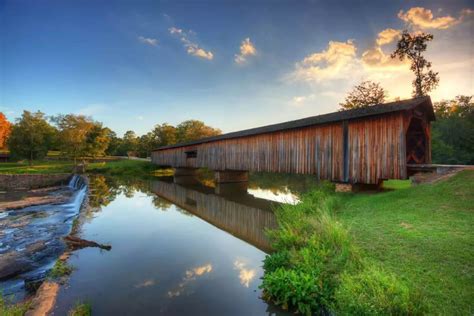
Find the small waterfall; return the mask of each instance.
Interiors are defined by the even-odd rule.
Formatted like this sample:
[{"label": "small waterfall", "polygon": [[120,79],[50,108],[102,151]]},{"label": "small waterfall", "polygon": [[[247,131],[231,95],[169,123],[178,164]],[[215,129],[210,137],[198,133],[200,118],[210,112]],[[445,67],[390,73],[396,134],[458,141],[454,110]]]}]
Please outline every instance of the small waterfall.
[{"label": "small waterfall", "polygon": [[67,205],[72,207],[74,213],[78,213],[83,202],[87,191],[87,185],[85,182],[83,177],[75,174],[71,179],[69,182],[68,187],[73,190],[75,191],[71,199],[70,203]]}]

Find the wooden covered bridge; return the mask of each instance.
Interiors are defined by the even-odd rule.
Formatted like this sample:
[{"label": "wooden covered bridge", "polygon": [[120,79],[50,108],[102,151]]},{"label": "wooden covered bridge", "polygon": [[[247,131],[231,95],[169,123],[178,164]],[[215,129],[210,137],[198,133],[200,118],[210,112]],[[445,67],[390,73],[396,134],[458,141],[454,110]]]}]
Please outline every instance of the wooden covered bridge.
[{"label": "wooden covered bridge", "polygon": [[246,181],[248,172],[267,172],[309,174],[318,178],[340,183],[378,184],[384,179],[406,179],[408,175],[408,165],[413,164],[424,164],[431,163],[431,133],[430,122],[436,120],[430,97],[421,97],[362,108],[336,112],[262,127],[245,130],[159,148],[152,152],[152,162],[162,166],[169,166],[176,169],[176,175],[192,175],[195,168],[207,168],[215,171],[216,182],[231,182]]}]

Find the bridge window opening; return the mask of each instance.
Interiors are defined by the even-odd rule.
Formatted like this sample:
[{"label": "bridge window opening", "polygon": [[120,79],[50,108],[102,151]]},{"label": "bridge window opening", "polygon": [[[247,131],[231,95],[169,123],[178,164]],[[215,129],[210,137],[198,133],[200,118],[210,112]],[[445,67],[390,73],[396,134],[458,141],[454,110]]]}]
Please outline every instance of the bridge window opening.
[{"label": "bridge window opening", "polygon": [[413,118],[410,123],[406,136],[406,148],[407,160],[406,158],[408,164],[422,164],[427,162],[427,139],[426,134],[424,130],[423,123],[421,119]]},{"label": "bridge window opening", "polygon": [[196,158],[197,156],[197,150],[189,150],[191,151],[187,151],[185,152],[186,156],[187,159],[192,158]]}]

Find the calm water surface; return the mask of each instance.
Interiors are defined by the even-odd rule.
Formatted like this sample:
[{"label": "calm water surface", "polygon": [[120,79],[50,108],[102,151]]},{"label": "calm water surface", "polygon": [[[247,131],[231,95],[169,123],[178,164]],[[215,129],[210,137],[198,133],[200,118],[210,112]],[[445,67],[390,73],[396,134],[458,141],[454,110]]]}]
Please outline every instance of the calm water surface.
[{"label": "calm water surface", "polygon": [[93,207],[85,216],[81,234],[82,238],[112,245],[112,251],[101,251],[96,248],[88,248],[75,252],[68,262],[76,268],[58,297],[55,315],[64,315],[78,300],[91,303],[94,315],[283,315],[282,311],[260,299],[261,292],[258,288],[263,274],[262,261],[270,248],[264,232],[265,227],[275,227],[276,223],[272,210],[276,203],[262,197],[295,202],[293,195],[275,190],[271,191],[254,188],[250,190],[234,187],[209,188],[202,185],[179,185],[169,181],[138,181],[127,183],[116,183],[111,178],[98,177],[91,179],[91,192],[90,203]]}]

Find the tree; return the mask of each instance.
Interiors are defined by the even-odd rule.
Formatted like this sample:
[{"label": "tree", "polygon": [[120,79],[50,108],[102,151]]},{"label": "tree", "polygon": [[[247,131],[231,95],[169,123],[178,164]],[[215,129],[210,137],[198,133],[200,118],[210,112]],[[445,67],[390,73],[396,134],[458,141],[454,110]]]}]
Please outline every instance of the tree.
[{"label": "tree", "polygon": [[45,157],[54,139],[56,131],[46,120],[44,114],[38,111],[39,112],[32,113],[28,111],[24,111],[21,118],[17,120],[13,126],[7,143],[12,157],[19,159],[28,159],[30,164],[33,160],[40,159]]},{"label": "tree", "polygon": [[122,139],[121,145],[120,146],[119,151],[121,155],[127,155],[131,156],[135,155],[138,149],[139,140],[137,136],[134,131],[130,130],[126,131]]},{"label": "tree", "polygon": [[92,118],[82,115],[67,114],[69,115],[60,115],[52,119],[56,124],[58,128],[58,144],[61,151],[68,156],[73,159],[76,164],[78,157],[92,156],[95,157],[104,155],[110,141],[108,131],[102,127],[102,123],[94,121]]},{"label": "tree", "polygon": [[160,125],[158,124],[156,125],[152,132],[154,134],[154,138],[156,142],[156,147],[166,146],[169,145],[176,144],[177,140],[177,128],[167,123],[164,123]]},{"label": "tree", "polygon": [[6,118],[4,114],[0,112],[0,149],[4,149],[6,146],[7,139],[10,133],[11,129],[11,124]]},{"label": "tree", "polygon": [[452,100],[446,100],[434,103],[434,107],[437,120],[432,125],[432,159],[434,163],[463,164],[474,164],[474,107],[473,96],[458,96]]},{"label": "tree", "polygon": [[433,35],[431,34],[421,33],[411,34],[406,30],[404,30],[400,39],[397,44],[397,48],[391,55],[392,58],[398,58],[403,61],[406,58],[411,61],[410,69],[414,72],[415,78],[412,83],[413,87],[413,96],[418,97],[426,95],[438,86],[439,82],[438,72],[431,71],[432,64],[424,58],[423,54],[426,50],[428,42],[433,40]]},{"label": "tree", "polygon": [[185,142],[199,139],[212,136],[221,135],[221,129],[215,129],[211,127],[204,124],[204,122],[197,120],[188,120],[181,123],[176,127],[177,131],[177,142]]},{"label": "tree", "polygon": [[364,81],[353,88],[353,90],[349,92],[346,98],[344,103],[340,103],[341,108],[344,110],[356,108],[366,107],[377,104],[384,103],[387,95],[386,91],[377,83],[370,81]]}]

